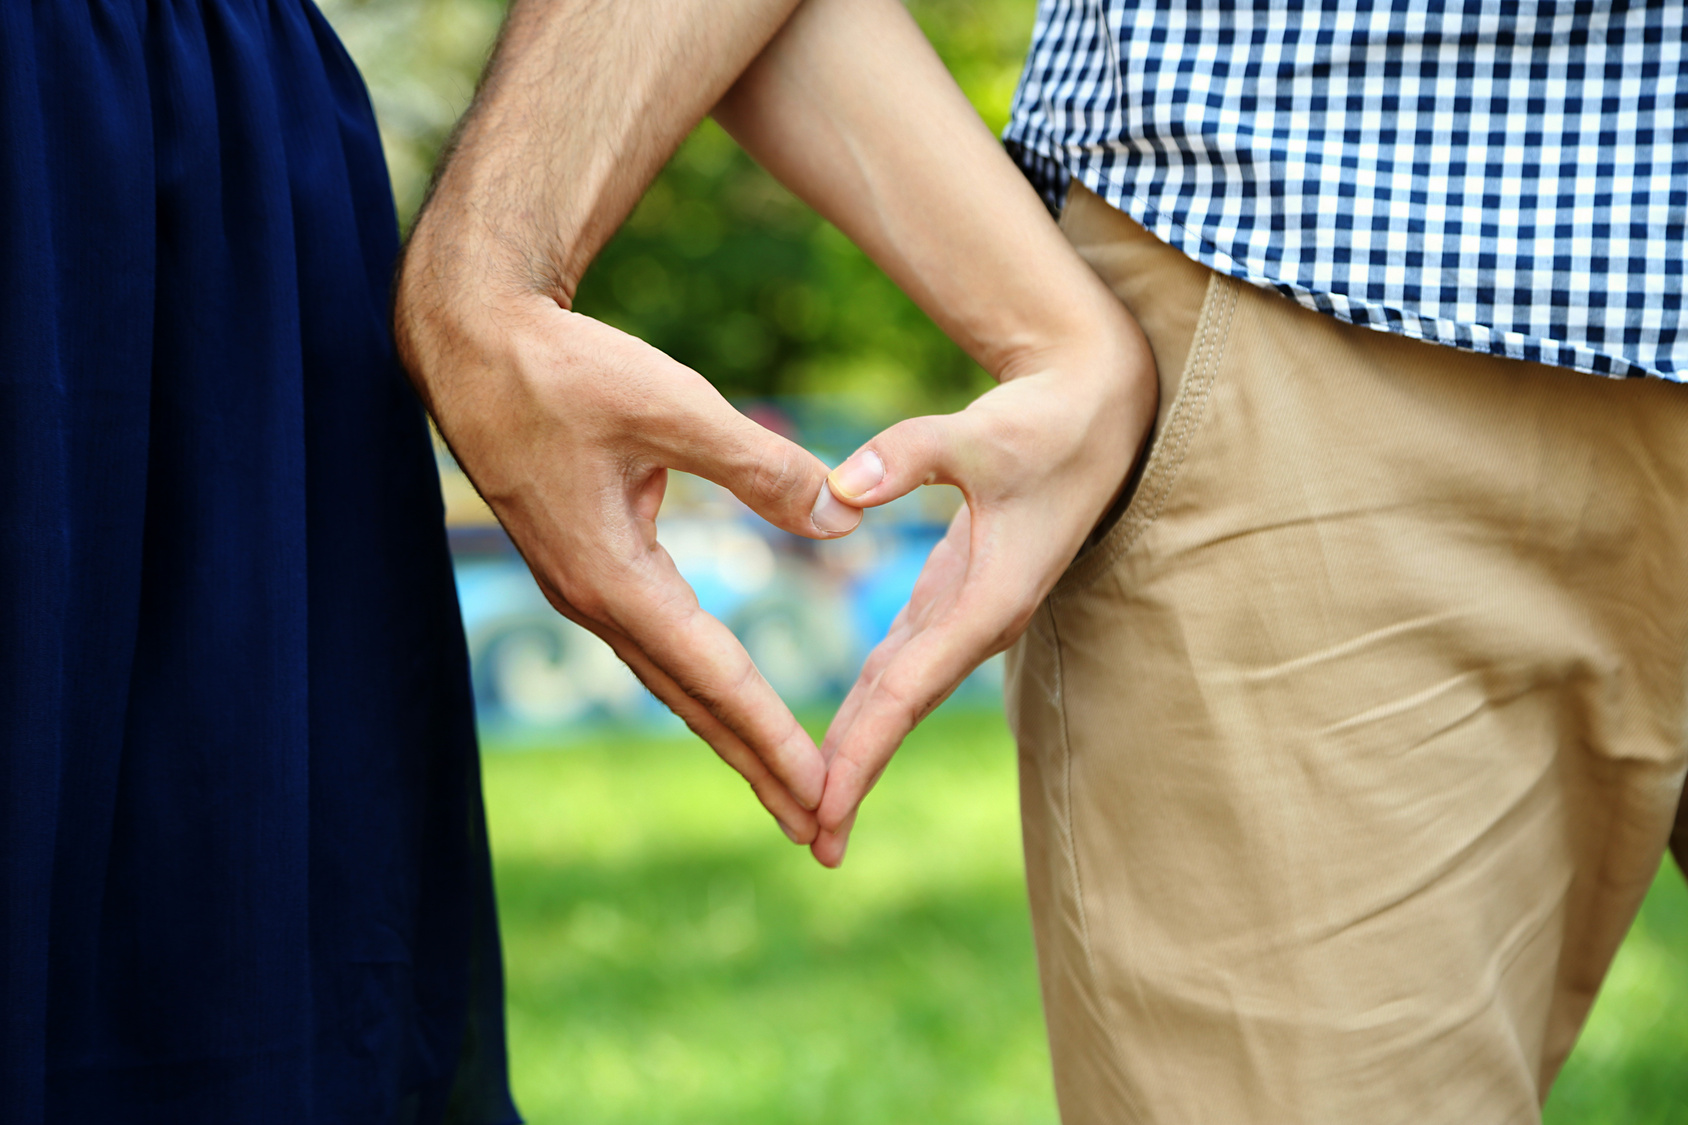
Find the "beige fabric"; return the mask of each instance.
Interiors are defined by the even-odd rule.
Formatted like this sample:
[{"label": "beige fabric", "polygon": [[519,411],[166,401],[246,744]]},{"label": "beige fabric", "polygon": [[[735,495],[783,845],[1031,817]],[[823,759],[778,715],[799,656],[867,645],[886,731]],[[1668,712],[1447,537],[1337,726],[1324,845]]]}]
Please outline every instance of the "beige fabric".
[{"label": "beige fabric", "polygon": [[1027,868],[1060,1105],[1066,1125],[1110,1122],[1476,1125],[1533,1121],[1671,834],[1684,774],[1688,667],[1688,387],[1601,378],[1455,351],[1349,326],[1193,264],[1078,187],[1063,224],[1073,242],[1145,325],[1163,369],[1163,419],[1141,482],[1119,522],[1079,558],[1010,655],[1009,716],[1020,743]]}]

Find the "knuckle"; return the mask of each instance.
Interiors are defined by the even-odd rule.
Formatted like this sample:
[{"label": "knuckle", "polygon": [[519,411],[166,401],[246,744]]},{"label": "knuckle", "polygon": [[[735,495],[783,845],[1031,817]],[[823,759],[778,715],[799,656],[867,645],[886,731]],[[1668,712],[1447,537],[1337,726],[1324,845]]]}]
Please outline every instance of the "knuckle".
[{"label": "knuckle", "polygon": [[[741,650],[709,662],[701,662],[674,669],[670,673],[681,690],[712,713],[718,715],[761,677],[754,664]],[[699,610],[695,610],[678,631],[682,636],[695,630]]]},{"label": "knuckle", "polygon": [[683,675],[679,681],[684,691],[714,714],[728,707],[757,676],[756,671],[747,659],[727,669],[715,670],[701,670]]},{"label": "knuckle", "polygon": [[613,619],[610,600],[602,591],[589,588],[581,588],[568,594],[568,602],[577,612],[595,624],[610,625]]},{"label": "knuckle", "polygon": [[936,704],[936,698],[924,692],[911,692],[902,684],[888,678],[881,685],[885,709],[902,729],[912,729]]},{"label": "knuckle", "polygon": [[900,475],[919,474],[924,478],[922,483],[953,483],[961,468],[958,458],[958,439],[962,432],[955,427],[959,415],[927,415],[905,420],[885,432],[886,443],[892,447],[894,457],[902,462]]},{"label": "knuckle", "polygon": [[985,463],[997,465],[1006,479],[1017,479],[1036,466],[1039,460],[1036,451],[1038,435],[1034,426],[1023,419],[1003,418],[995,420],[993,425],[977,427],[972,437]]},{"label": "knuckle", "polygon": [[751,465],[747,487],[754,496],[768,503],[776,503],[793,500],[796,492],[806,479],[806,467],[795,448],[782,442],[776,445],[770,443],[758,450]]},{"label": "knuckle", "polygon": [[[563,573],[554,573],[540,580],[540,585],[554,605],[561,611],[580,617],[593,624],[609,627],[618,627],[618,609],[622,601],[621,593],[616,582],[607,580],[605,575],[591,573],[589,568],[582,566]],[[566,603],[567,610],[557,602]]]},{"label": "knuckle", "polygon": [[944,442],[943,416],[928,415],[907,419],[891,427],[883,436],[891,443],[924,462],[929,461],[943,448]]},{"label": "knuckle", "polygon": [[541,582],[541,587],[554,607],[567,616],[582,618],[593,624],[608,625],[611,621],[609,601],[602,591],[585,584],[564,581],[560,583]]}]

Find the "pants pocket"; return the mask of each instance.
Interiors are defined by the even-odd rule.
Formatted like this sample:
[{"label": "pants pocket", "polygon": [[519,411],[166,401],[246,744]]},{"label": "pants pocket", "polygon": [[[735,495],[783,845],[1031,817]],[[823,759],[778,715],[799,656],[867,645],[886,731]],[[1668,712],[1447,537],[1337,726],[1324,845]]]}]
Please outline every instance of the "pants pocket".
[{"label": "pants pocket", "polygon": [[1059,593],[1086,585],[1120,558],[1158,517],[1174,487],[1194,437],[1206,416],[1211,392],[1230,332],[1238,297],[1238,281],[1217,273],[1210,274],[1183,370],[1175,384],[1162,375],[1162,395],[1171,395],[1171,405],[1160,413],[1162,419],[1120,497],[1098,525],[1055,589]]}]

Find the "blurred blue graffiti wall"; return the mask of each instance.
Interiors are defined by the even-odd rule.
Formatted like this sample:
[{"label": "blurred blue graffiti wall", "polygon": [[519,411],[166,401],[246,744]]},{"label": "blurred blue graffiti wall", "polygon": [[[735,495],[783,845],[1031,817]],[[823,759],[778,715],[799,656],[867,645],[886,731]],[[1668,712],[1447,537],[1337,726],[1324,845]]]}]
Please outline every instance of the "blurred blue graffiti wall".
[{"label": "blurred blue graffiti wall", "polygon": [[[658,537],[698,596],[701,607],[731,627],[772,686],[798,714],[820,714],[842,700],[871,648],[882,639],[909,596],[930,549],[942,536],[960,498],[953,488],[927,488],[869,513],[858,530],[842,540],[822,543],[791,535],[765,523],[725,489],[699,478],[672,472],[658,523]],[[526,566],[443,446],[439,458],[460,599],[472,663],[477,706],[483,731],[505,742],[555,738],[615,726],[651,727],[678,723],[598,638],[558,614],[543,597]],[[800,442],[830,464],[837,464],[879,427],[823,400],[766,400],[740,406],[757,421]],[[974,673],[955,695],[953,706],[994,706],[1000,698],[1000,657]]]}]

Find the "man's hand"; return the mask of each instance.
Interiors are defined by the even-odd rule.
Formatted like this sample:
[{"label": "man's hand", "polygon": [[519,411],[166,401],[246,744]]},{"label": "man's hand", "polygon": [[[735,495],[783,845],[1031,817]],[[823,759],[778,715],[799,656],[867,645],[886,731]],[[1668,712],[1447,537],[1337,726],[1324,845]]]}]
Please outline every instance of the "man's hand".
[{"label": "man's hand", "polygon": [[521,551],[554,607],[606,640],[647,685],[744,776],[794,840],[811,842],[825,769],[819,752],[725,627],[704,612],[656,539],[654,521],[671,467],[722,483],[776,526],[817,539],[848,532],[861,517],[829,494],[819,460],[738,414],[701,376],[636,340],[570,310],[579,277],[674,149],[780,26],[797,0],[516,0],[474,103],[454,137],[406,251],[395,296],[395,335],[406,366],[446,441]]},{"label": "man's hand", "polygon": [[851,505],[879,506],[927,483],[956,485],[966,499],[942,541],[934,548],[905,609],[872,654],[828,731],[823,748],[830,765],[813,854],[828,867],[841,862],[858,806],[906,735],[982,661],[1012,644],[1119,491],[1156,415],[1154,358],[1135,323],[1120,309],[1118,318],[1055,354],[1029,357],[997,387],[957,414],[911,419],[882,432],[831,474],[830,488]]},{"label": "man's hand", "polygon": [[824,488],[825,466],[810,454],[737,413],[701,376],[637,340],[532,293],[476,294],[485,303],[462,309],[460,290],[427,285],[417,256],[400,289],[404,351],[444,435],[525,558],[554,608],[607,641],[647,686],[744,775],[793,840],[810,842],[825,769],[819,752],[728,630],[704,611],[656,538],[655,520],[670,467],[721,483],[770,522],[797,534],[821,538],[847,533],[861,518]]}]

